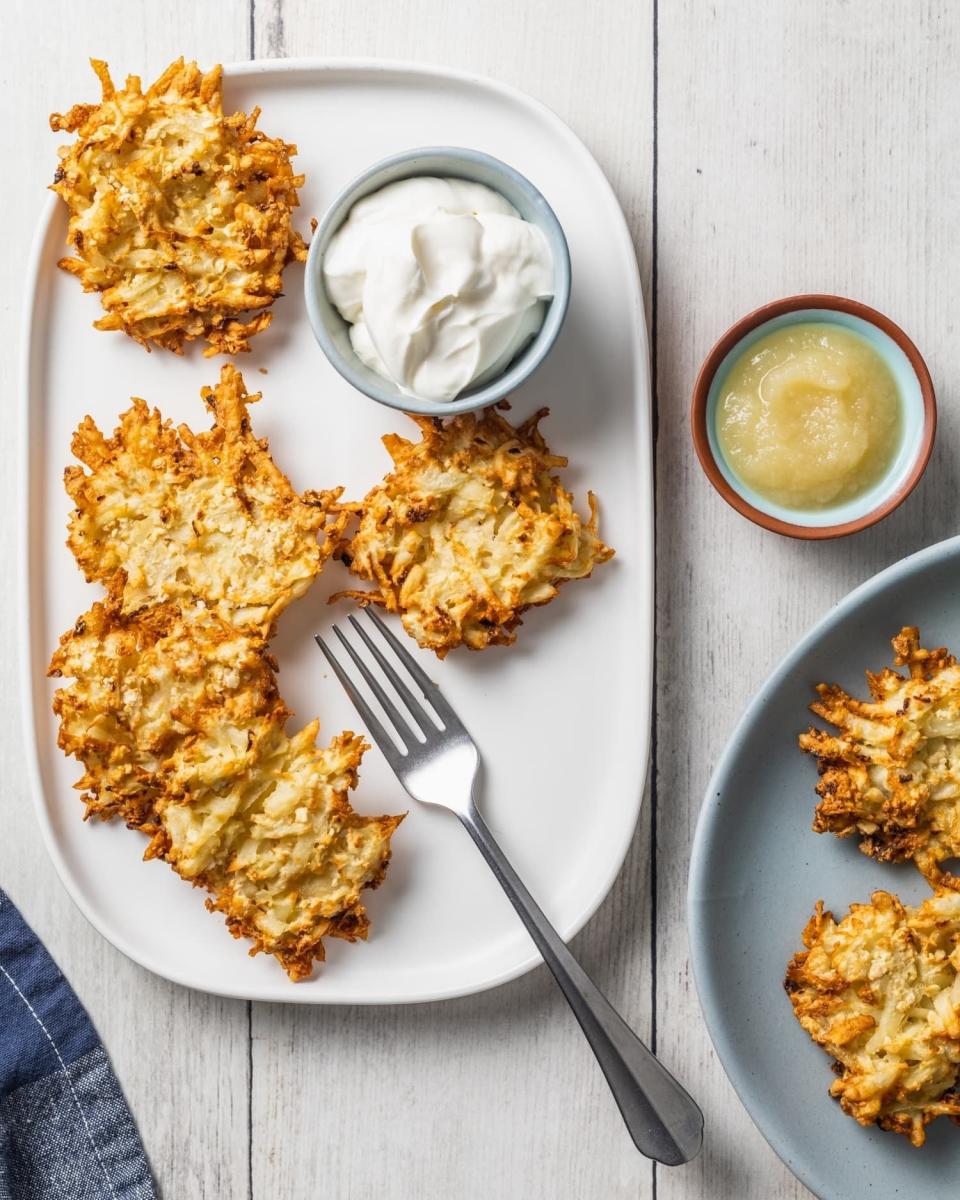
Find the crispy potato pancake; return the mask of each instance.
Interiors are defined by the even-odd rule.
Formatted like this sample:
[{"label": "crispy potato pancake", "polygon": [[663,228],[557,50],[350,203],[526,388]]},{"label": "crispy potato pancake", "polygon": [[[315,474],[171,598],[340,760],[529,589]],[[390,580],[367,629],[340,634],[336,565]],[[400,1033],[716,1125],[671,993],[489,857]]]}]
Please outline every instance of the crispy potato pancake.
[{"label": "crispy potato pancake", "polygon": [[524,610],[553,600],[562,581],[589,577],[595,564],[607,561],[615,553],[599,539],[596,500],[589,494],[590,517],[585,522],[574,509],[572,498],[552,472],[567,465],[567,459],[550,453],[538,428],[546,408],[515,428],[492,408],[480,415],[464,414],[446,421],[414,416],[423,438],[416,444],[394,434],[382,439],[396,467],[355,509],[361,519],[358,532],[337,551],[354,574],[376,585],[376,590],[338,593],[400,613],[404,626],[420,645],[434,650],[440,658],[460,644],[476,651],[495,644],[512,644]]},{"label": "crispy potato pancake", "polygon": [[72,681],[55,693],[60,746],[82,762],[86,816],[119,817],[151,838],[145,857],[162,857],[183,878],[210,891],[207,907],[224,912],[231,932],[278,959],[293,980],[305,979],[323,956],[323,937],[364,938],[368,923],[359,893],[380,883],[390,855],[390,839],[400,816],[362,817],[349,804],[365,743],[349,731],[318,750],[316,720],[290,737],[283,729],[289,713],[279,695],[266,641],[274,617],[314,579],[343,525],[331,492],[298,497],[249,428],[243,380],[232,367],[224,367],[220,387],[205,394],[216,424],[206,436],[172,428],[139,401],[125,414],[115,437],[107,442],[87,418],[74,442],[91,471],[68,470],[67,487],[79,506],[71,522],[70,544],[89,577],[104,580],[109,592],[64,635],[49,672]]},{"label": "crispy potato pancake", "polygon": [[176,429],[136,398],[111,439],[104,436],[88,416],[79,426],[72,443],[73,452],[90,470],[71,466],[65,473],[65,485],[77,508],[70,518],[68,543],[87,579],[109,582],[119,570],[125,573],[121,604],[125,614],[172,600],[188,607],[200,600],[234,626],[265,631],[288,603],[305,592],[338,541],[348,515],[337,507],[339,490],[298,494],[270,457],[266,441],[252,435],[247,409],[260,395],[247,395],[241,374],[231,365],[223,366],[219,386],[201,392],[215,421],[210,432],[195,434],[184,426]]},{"label": "crispy potato pancake", "polygon": [[180,58],[143,93],[138,76],[128,76],[124,89],[115,88],[105,62],[90,60],[103,88],[100,103],[75,105],[68,113],[50,115],[51,129],[78,134],[73,144],[61,148],[53,189],[69,208],[68,242],[75,254],[60,261],[60,267],[79,278],[85,290],[99,292],[106,315],[94,325],[100,330],[121,330],[149,349],[154,345],[181,353],[185,341],[205,339],[207,355],[250,350],[249,338],[269,325],[272,314],[266,310],[281,293],[283,268],[291,261],[306,259],[306,246],[290,220],[304,176],[294,174],[290,161],[297,148],[256,131],[259,110],[223,115],[221,66],[206,73]]},{"label": "crispy potato pancake", "polygon": [[960,1059],[960,894],[942,890],[915,909],[905,906],[891,893],[876,891],[869,904],[851,905],[849,914],[837,923],[820,901],[802,937],[806,950],[796,954],[788,967],[784,984],[799,1023],[836,1061],[837,1078],[829,1090],[847,1113],[863,1125],[875,1124],[908,1137],[914,1146],[924,1145],[926,1125],[942,1114],[960,1124],[960,1093],[956,1090]]},{"label": "crispy potato pancake", "polygon": [[811,706],[813,712],[835,727],[836,734],[812,728],[799,737],[800,747],[817,757],[820,776],[816,789],[819,796],[813,830],[860,838],[860,850],[879,861],[913,861],[932,885],[960,889],[960,878],[941,866],[946,860],[960,856],[960,667],[946,649],[922,650],[916,627],[904,627],[893,641],[896,665],[910,668],[907,677],[889,668],[867,677],[872,700],[855,700],[837,685],[818,685],[819,701]]}]

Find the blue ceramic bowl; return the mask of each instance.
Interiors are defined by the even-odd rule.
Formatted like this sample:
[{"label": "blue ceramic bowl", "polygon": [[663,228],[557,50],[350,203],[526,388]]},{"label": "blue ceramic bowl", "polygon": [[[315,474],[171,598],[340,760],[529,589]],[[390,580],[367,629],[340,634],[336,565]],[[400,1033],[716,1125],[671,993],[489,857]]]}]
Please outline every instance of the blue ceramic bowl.
[{"label": "blue ceramic bowl", "polygon": [[[754,522],[777,533],[804,539],[826,539],[857,532],[879,521],[899,505],[916,486],[929,460],[936,432],[936,403],[932,382],[922,356],[907,335],[886,316],[858,302],[841,297],[819,294],[794,296],[768,304],[738,321],[714,346],[703,365],[694,388],[691,421],[696,450],[707,477],[728,503]],[[732,365],[760,339],[785,326],[811,322],[834,324],[851,331],[869,343],[885,361],[895,380],[900,401],[901,433],[898,449],[883,476],[863,493],[844,503],[817,509],[786,508],[758,494],[737,476],[725,459],[716,430],[717,404]]]},{"label": "blue ceramic bowl", "polygon": [[[568,308],[571,280],[570,256],[559,220],[541,193],[523,176],[503,162],[477,151],[446,146],[407,150],[377,163],[351,182],[331,204],[318,227],[311,244],[305,274],[305,293],[308,316],[316,338],[333,367],[358,390],[380,403],[407,412],[433,416],[448,416],[489,406],[518,388],[541,364],[556,341]],[[440,402],[411,397],[359,361],[351,346],[348,326],[328,297],[323,278],[323,260],[330,241],[345,220],[354,203],[392,182],[418,176],[457,178],[484,184],[507,199],[525,220],[543,229],[551,249],[555,274],[553,299],[549,302],[542,327],[499,377],[464,392],[451,402]]]}]

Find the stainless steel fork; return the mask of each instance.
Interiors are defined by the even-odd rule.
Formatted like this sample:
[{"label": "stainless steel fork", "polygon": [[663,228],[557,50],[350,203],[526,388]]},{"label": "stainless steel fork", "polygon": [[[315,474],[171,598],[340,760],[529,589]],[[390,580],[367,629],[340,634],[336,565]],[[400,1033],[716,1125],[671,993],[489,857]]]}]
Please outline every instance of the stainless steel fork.
[{"label": "stainless steel fork", "polygon": [[[481,760],[476,745],[443,695],[383,621],[368,606],[366,613],[380,636],[376,639],[351,613],[349,621],[410,716],[403,716],[366,660],[336,625],[333,631],[392,726],[402,750],[369,705],[349,673],[319,635],[315,639],[405,790],[417,801],[450,809],[460,819],[502,886],[562,990],[598,1060],[636,1147],[645,1155],[667,1165],[677,1165],[695,1158],[702,1145],[703,1115],[694,1101],[623,1021],[570,952],[517,875],[479,813],[474,799]],[[386,652],[387,647],[420,690],[436,717],[423,706]]]}]

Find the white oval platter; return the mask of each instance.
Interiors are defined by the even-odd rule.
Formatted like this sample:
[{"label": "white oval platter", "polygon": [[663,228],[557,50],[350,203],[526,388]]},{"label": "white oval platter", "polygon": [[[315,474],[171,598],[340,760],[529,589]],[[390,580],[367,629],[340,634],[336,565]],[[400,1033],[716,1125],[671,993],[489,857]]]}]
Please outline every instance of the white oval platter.
[{"label": "white oval platter", "polygon": [[[567,586],[549,607],[528,613],[515,647],[422,658],[482,747],[486,768],[482,807],[510,857],[564,937],[572,936],[595,911],[618,873],[636,825],[648,759],[653,651],[653,541],[650,388],[646,331],[636,262],[625,219],[602,172],[582,143],[547,108],[506,86],[439,69],[380,61],[290,61],[241,64],[226,70],[226,108],[262,107],[261,129],[298,145],[297,168],[307,174],[298,221],[303,233],[348,180],[382,156],[417,145],[461,145],[487,151],[516,167],[543,191],[565,227],[572,255],[574,296],[560,341],[542,370],[513,398],[514,416],[550,406],[543,430],[552,449],[572,460],[564,478],[582,507],[588,486],[600,496],[602,533],[618,554],[589,581]],[[131,959],[183,985],[229,996],[304,1003],[414,1003],[480,991],[520,975],[540,961],[519,922],[455,817],[408,802],[375,748],[365,758],[354,806],[366,814],[412,810],[396,835],[386,883],[367,897],[372,926],[367,943],[327,942],[327,959],[310,982],[292,985],[272,958],[248,956],[201,900],[161,862],[142,863],[143,838],[117,824],[83,823],[75,784],[81,769],[58,751],[46,665],[59,637],[101,592],[85,583],[63,541],[70,506],[62,485],[72,432],[87,412],[107,431],[136,394],[176,421],[206,427],[199,388],[216,380],[220,360],[145,351],[122,335],[95,331],[99,301],[56,268],[67,230],[63,206],[52,196],[38,230],[29,291],[22,378],[23,646],[25,705],[36,809],[50,854],[68,891],[95,928]],[[265,393],[252,412],[253,424],[297,488],[345,485],[347,497],[361,497],[389,468],[379,437],[390,430],[409,432],[407,419],[357,395],[329,366],[311,336],[302,296],[302,267],[289,267],[272,326],[239,361],[250,389]],[[298,723],[320,715],[323,745],[336,730],[357,727],[357,717],[311,640],[346,609],[325,602],[345,581],[335,563],[283,617],[273,647],[281,665],[280,688]]]}]

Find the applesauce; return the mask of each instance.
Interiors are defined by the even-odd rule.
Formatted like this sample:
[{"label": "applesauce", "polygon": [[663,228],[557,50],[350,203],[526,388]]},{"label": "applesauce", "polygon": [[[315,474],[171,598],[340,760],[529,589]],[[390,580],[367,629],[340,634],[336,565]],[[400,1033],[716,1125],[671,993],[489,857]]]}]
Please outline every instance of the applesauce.
[{"label": "applesauce", "polygon": [[901,434],[900,400],[896,380],[884,359],[864,337],[830,322],[810,322],[784,326],[756,342],[735,361],[722,386],[716,410],[716,431],[721,449],[731,470],[746,484],[766,499],[788,508],[817,510],[855,499],[883,476],[897,451]]}]

